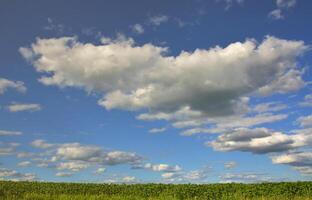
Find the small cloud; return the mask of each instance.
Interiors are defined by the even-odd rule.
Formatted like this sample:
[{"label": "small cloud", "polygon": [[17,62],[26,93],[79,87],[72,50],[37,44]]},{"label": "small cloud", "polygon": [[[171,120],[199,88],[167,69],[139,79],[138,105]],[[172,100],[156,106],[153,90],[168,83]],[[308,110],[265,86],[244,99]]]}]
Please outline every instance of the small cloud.
[{"label": "small cloud", "polygon": [[31,146],[36,147],[34,148],[46,149],[56,146],[53,144],[48,143],[44,140],[38,139],[36,140],[34,140],[31,144]]},{"label": "small cloud", "polygon": [[166,128],[152,128],[154,129],[150,129],[149,132],[152,133],[158,133],[166,131]]},{"label": "small cloud", "polygon": [[284,17],[282,13],[282,10],[280,9],[276,9],[272,11],[271,11],[268,16],[273,19],[277,20],[284,19]]},{"label": "small cloud", "polygon": [[126,183],[131,183],[136,182],[136,177],[132,176],[126,176],[122,178],[122,181]]},{"label": "small cloud", "polygon": [[21,135],[22,133],[23,132],[15,131],[10,131],[4,130],[0,130],[0,136],[8,136]]},{"label": "small cloud", "polygon": [[224,163],[224,167],[227,169],[232,169],[236,167],[237,165],[237,163],[233,161],[229,161],[229,162]]},{"label": "small cloud", "polygon": [[278,8],[290,8],[295,6],[296,2],[296,0],[276,0],[276,4]]},{"label": "small cloud", "polygon": [[17,112],[28,111],[33,112],[41,110],[41,105],[37,104],[33,104],[17,103],[12,103],[11,105],[7,106],[7,109],[11,112]]},{"label": "small cloud", "polygon": [[304,97],[304,101],[299,103],[300,106],[307,107],[312,107],[312,94],[309,94]]},{"label": "small cloud", "polygon": [[73,173],[67,172],[59,172],[55,174],[55,176],[60,177],[69,177],[73,175]]},{"label": "small cloud", "polygon": [[27,167],[31,165],[31,162],[29,161],[25,161],[18,163],[17,166],[22,167]]},{"label": "small cloud", "polygon": [[[9,88],[14,89],[18,91],[23,93],[26,92],[27,89],[26,88],[24,85],[24,83],[20,81],[12,81],[4,78],[0,78],[0,95],[6,92]],[[27,56],[26,53],[25,56]]]},{"label": "small cloud", "polygon": [[155,26],[158,26],[162,24],[163,23],[167,22],[169,19],[169,17],[165,15],[157,15],[149,18],[149,23]]},{"label": "small cloud", "polygon": [[106,170],[106,168],[102,167],[98,168],[94,173],[95,174],[103,174]]},{"label": "small cloud", "polygon": [[47,21],[48,21],[48,25],[44,26],[44,30],[50,31],[54,31],[58,34],[63,34],[65,31],[65,26],[62,24],[58,24],[53,21],[52,18],[48,18]]},{"label": "small cloud", "polygon": [[268,14],[269,17],[276,20],[280,20],[285,18],[283,14],[283,11],[295,6],[296,2],[296,0],[276,0],[276,6],[277,8],[272,11]]},{"label": "small cloud", "polygon": [[215,0],[218,2],[224,2],[225,4],[225,9],[226,11],[230,9],[233,5],[233,4],[237,4],[242,5],[244,2],[244,0]]},{"label": "small cloud", "polygon": [[132,31],[137,34],[143,34],[144,33],[144,29],[142,25],[140,24],[136,24],[132,26],[131,27]]}]

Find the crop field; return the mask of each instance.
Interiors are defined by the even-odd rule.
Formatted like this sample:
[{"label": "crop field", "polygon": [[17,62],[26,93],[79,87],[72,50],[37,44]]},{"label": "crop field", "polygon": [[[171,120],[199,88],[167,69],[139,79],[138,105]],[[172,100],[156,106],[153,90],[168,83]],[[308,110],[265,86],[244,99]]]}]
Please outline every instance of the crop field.
[{"label": "crop field", "polygon": [[312,182],[276,183],[244,184],[233,183],[225,184],[203,184],[199,185],[193,184],[178,184],[174,185],[168,184],[132,184],[128,185],[124,184],[98,184],[76,183],[55,183],[33,182],[22,182],[0,181],[0,199],[7,200],[11,199],[16,200],[43,200],[47,199],[80,200],[86,199],[95,200],[104,200],[108,199],[117,200],[182,200],[229,200],[247,200],[251,199],[260,200],[305,200],[312,199]]}]

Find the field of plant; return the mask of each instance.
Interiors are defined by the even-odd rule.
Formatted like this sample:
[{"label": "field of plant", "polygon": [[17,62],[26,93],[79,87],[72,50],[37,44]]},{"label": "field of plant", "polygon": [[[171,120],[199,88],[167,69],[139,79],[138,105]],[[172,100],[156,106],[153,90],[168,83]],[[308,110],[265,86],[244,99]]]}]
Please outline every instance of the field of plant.
[{"label": "field of plant", "polygon": [[122,184],[101,184],[67,183],[54,183],[32,182],[22,182],[0,181],[0,199],[7,200],[38,200],[52,199],[69,200],[81,200],[85,199],[96,200],[104,200],[108,199],[117,200],[183,200],[245,200],[253,199],[258,200],[305,200],[312,199],[312,182],[276,183],[246,184],[237,184],[233,183],[227,184],[203,184],[199,185],[193,184],[179,184],[175,185],[167,184],[134,184],[130,185]]}]

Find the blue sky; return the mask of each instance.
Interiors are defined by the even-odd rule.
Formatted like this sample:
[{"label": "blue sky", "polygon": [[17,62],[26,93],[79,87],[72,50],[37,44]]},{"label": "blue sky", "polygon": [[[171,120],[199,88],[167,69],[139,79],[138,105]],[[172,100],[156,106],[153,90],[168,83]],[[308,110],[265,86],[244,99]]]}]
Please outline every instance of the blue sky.
[{"label": "blue sky", "polygon": [[139,182],[186,183],[289,181],[311,180],[312,170],[312,142],[311,45],[312,41],[311,16],[312,3],[304,0],[270,0],[264,1],[248,0],[174,1],[31,1],[5,1],[0,2],[0,139],[0,179],[19,180],[132,183]]}]

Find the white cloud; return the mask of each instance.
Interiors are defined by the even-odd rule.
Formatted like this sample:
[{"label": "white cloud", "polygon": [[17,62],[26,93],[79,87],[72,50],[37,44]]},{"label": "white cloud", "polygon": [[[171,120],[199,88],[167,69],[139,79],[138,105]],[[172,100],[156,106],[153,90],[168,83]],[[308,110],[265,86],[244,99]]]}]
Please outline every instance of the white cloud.
[{"label": "white cloud", "polygon": [[17,136],[15,135],[21,135],[22,133],[23,132],[15,131],[10,131],[4,130],[0,130],[0,136],[15,136],[13,135]]},{"label": "white cloud", "polygon": [[14,89],[15,89],[20,92],[26,92],[27,89],[26,88],[24,85],[24,83],[20,81],[12,81],[4,78],[0,78],[0,95],[7,91],[9,88]]},{"label": "white cloud", "polygon": [[187,183],[196,182],[196,183],[205,181],[211,171],[211,168],[207,166],[201,169],[188,171],[184,171],[168,172],[163,173],[161,176],[165,182],[173,182],[178,183],[176,182]]},{"label": "white cloud", "polygon": [[126,183],[131,183],[136,182],[136,177],[132,176],[126,176],[122,178],[122,181]]},{"label": "white cloud", "polygon": [[296,0],[276,0],[276,3],[277,7],[282,8],[290,8],[295,6],[296,2]]},{"label": "white cloud", "polygon": [[164,23],[168,21],[169,19],[169,17],[165,15],[155,15],[157,16],[153,16],[149,18],[149,23],[155,26],[158,26],[162,23]]},{"label": "white cloud", "polygon": [[32,173],[21,173],[11,169],[4,168],[0,168],[0,178],[5,178],[6,180],[19,181],[33,181],[37,179],[36,175]]},{"label": "white cloud", "polygon": [[273,179],[265,174],[261,173],[249,173],[243,172],[245,173],[227,173],[223,175],[220,176],[221,182],[229,183],[234,182],[252,183],[259,182],[268,182],[273,180]]},{"label": "white cloud", "polygon": [[271,11],[268,16],[273,19],[277,20],[284,19],[284,15],[282,14],[282,10],[280,9],[275,9]]},{"label": "white cloud", "polygon": [[[68,37],[47,39],[39,39],[29,49],[25,48],[20,49],[23,56],[31,61],[37,71],[44,73],[40,80],[44,85],[57,85],[61,87],[77,87],[92,91],[103,92],[104,96],[98,103],[108,109],[116,108],[130,110],[138,110],[147,108],[154,113],[175,113],[187,106],[191,112],[196,111],[209,116],[227,116],[239,111],[241,107],[246,106],[245,96],[258,92],[260,88],[265,94],[289,92],[299,88],[301,77],[296,65],[296,58],[304,53],[308,47],[301,41],[284,40],[269,36],[258,44],[255,40],[249,39],[244,42],[233,43],[224,48],[218,46],[210,49],[197,49],[193,52],[182,52],[176,56],[166,56],[167,48],[159,47],[150,44],[146,44],[141,46],[135,45],[133,40],[120,36],[116,40],[106,39],[104,44],[98,45],[79,43],[77,39]],[[29,55],[25,55],[25,50]],[[179,81],[175,78],[179,76]]]},{"label": "white cloud", "polygon": [[309,116],[302,116],[297,119],[297,121],[301,127],[308,127],[312,126],[312,115],[307,115]]},{"label": "white cloud", "polygon": [[19,145],[19,143],[4,143],[0,142],[0,156],[12,155],[16,153],[16,149]]},{"label": "white cloud", "polygon": [[33,141],[32,140],[31,145],[36,148],[46,149],[56,146],[53,144],[48,143],[44,140],[38,139]]},{"label": "white cloud", "polygon": [[93,173],[98,174],[103,174],[106,170],[106,168],[102,167],[99,168]]},{"label": "white cloud", "polygon": [[270,95],[276,93],[284,94],[287,93],[298,90],[304,86],[305,86],[305,82],[303,81],[301,75],[302,77],[303,72],[296,70],[291,69],[283,75],[281,76],[277,79],[273,81],[269,84],[263,87],[259,88],[259,93],[264,96]]},{"label": "white cloud", "polygon": [[236,167],[237,165],[238,164],[234,161],[230,161],[225,163],[224,162],[224,167],[227,169],[232,169]]},{"label": "white cloud", "polygon": [[150,133],[158,133],[166,131],[166,128],[164,127],[162,128],[154,128],[149,130]]},{"label": "white cloud", "polygon": [[227,5],[225,5],[225,10],[229,10],[233,5],[233,4],[237,4],[242,5],[243,4],[245,0],[215,0],[218,2],[223,2]]},{"label": "white cloud", "polygon": [[31,165],[31,162],[29,161],[25,161],[18,163],[18,165],[16,166],[23,167],[27,167]]},{"label": "white cloud", "polygon": [[312,174],[312,152],[306,151],[304,152],[290,152],[285,154],[277,155],[271,157],[274,164],[284,164],[292,166],[293,168],[303,174]]},{"label": "white cloud", "polygon": [[276,0],[276,4],[277,8],[270,12],[268,16],[272,18],[273,19],[278,20],[283,19],[285,18],[283,14],[284,11],[290,8],[295,6],[296,2],[296,0]]},{"label": "white cloud", "polygon": [[181,135],[187,136],[191,136],[200,133],[220,133],[230,131],[236,128],[247,128],[274,122],[286,119],[288,116],[285,114],[276,114],[276,115],[268,113],[263,113],[252,116],[250,116],[244,117],[238,116],[224,117],[220,118],[212,119],[209,121],[203,123],[206,123],[215,124],[209,128],[197,128],[199,127],[188,129],[182,132]]},{"label": "white cloud", "polygon": [[255,105],[252,109],[252,111],[259,113],[270,112],[274,112],[283,110],[289,107],[285,104],[280,103],[276,102],[269,102],[267,103],[263,103]]},{"label": "white cloud", "polygon": [[55,176],[60,177],[69,177],[73,176],[73,173],[69,172],[57,172],[55,175]]},{"label": "white cloud", "polygon": [[19,152],[15,155],[19,158],[25,158],[34,156],[36,154],[29,152]]},{"label": "white cloud", "polygon": [[70,170],[76,172],[80,171],[89,167],[89,164],[87,162],[79,161],[71,161],[67,162],[62,162],[57,164],[56,167],[57,170]]},{"label": "white cloud", "polygon": [[58,24],[54,22],[55,21],[51,19],[53,18],[48,18],[47,21],[48,21],[48,25],[44,26],[44,30],[51,31],[53,31],[57,33],[58,34],[63,34],[65,31],[65,26],[62,24]]},{"label": "white cloud", "polygon": [[[34,147],[47,150],[44,152],[39,154],[33,158],[40,166],[45,167],[49,167],[54,168],[58,170],[64,170],[79,171],[87,168],[91,166],[102,165],[114,165],[127,164],[134,165],[141,162],[143,158],[135,153],[130,152],[118,151],[108,151],[104,150],[97,146],[87,145],[83,145],[79,143],[67,143],[59,144],[48,143],[44,140],[35,140],[30,144]],[[44,159],[39,157],[41,156],[47,157]]]},{"label": "white cloud", "polygon": [[166,164],[155,164],[147,163],[143,165],[141,165],[133,166],[133,169],[145,169],[157,172],[177,172],[182,170],[182,168],[181,167],[177,165],[173,166]]},{"label": "white cloud", "polygon": [[299,104],[301,106],[308,107],[312,107],[312,94],[309,94],[305,96],[304,101]]},{"label": "white cloud", "polygon": [[140,24],[136,24],[131,27],[131,28],[133,32],[139,34],[143,34],[144,33],[144,29],[142,25]]},{"label": "white cloud", "polygon": [[11,105],[7,106],[7,109],[11,112],[17,112],[28,111],[33,112],[41,110],[41,106],[38,104],[33,104],[17,103],[12,103]]},{"label": "white cloud", "polygon": [[216,140],[205,143],[211,147],[215,150],[220,151],[238,151],[251,152],[257,154],[286,151],[300,147],[305,146],[311,143],[312,137],[308,135],[301,133],[296,134],[292,135],[287,135],[280,132],[274,132],[265,128],[257,128],[253,129],[243,128],[239,128],[227,133],[222,134],[218,136]]}]

